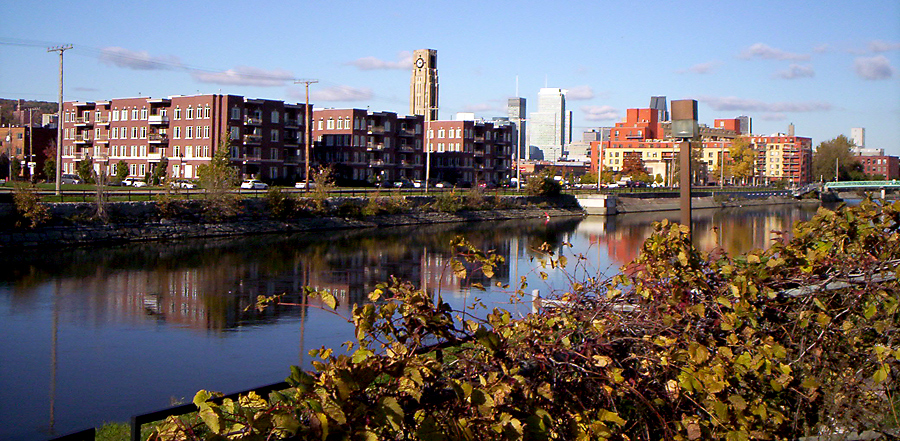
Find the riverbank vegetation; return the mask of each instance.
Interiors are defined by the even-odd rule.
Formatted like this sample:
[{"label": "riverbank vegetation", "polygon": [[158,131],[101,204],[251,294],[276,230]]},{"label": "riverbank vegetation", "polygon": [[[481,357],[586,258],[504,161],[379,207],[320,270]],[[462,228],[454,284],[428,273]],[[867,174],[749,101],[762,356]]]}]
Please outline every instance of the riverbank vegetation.
[{"label": "riverbank vegetation", "polygon": [[[290,389],[264,398],[255,394],[215,404],[206,400],[216,394],[202,390],[194,397],[199,413],[190,419],[171,418],[157,427],[154,439],[420,439],[425,440],[492,439],[738,440],[779,439],[867,430],[895,434],[900,422],[900,288],[900,203],[862,202],[858,207],[819,211],[810,222],[795,225],[790,238],[779,239],[768,249],[731,257],[720,251],[702,252],[693,246],[686,228],[663,221],[644,243],[639,257],[614,278],[574,277],[552,306],[521,318],[499,308],[480,315],[475,309],[454,310],[436,291],[424,291],[409,282],[391,279],[369,294],[370,302],[351,308],[357,337],[340,351],[324,347],[313,351],[315,371],[291,368]],[[456,239],[457,258],[448,268],[463,281],[478,273],[490,277],[501,258]],[[537,261],[543,278],[555,270],[584,275],[585,256],[565,256],[544,245]],[[314,293],[325,309],[336,313],[336,299],[326,292]],[[521,297],[528,289],[524,279],[509,287],[512,296]],[[278,301],[277,296],[260,298],[259,308]]]}]

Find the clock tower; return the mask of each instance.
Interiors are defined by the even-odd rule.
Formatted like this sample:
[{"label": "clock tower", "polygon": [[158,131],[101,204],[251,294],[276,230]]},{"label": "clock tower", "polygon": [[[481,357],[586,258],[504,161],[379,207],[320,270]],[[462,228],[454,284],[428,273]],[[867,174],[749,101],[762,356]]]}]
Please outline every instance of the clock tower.
[{"label": "clock tower", "polygon": [[410,115],[421,115],[425,116],[428,111],[427,120],[433,121],[438,119],[438,85],[437,62],[437,51],[432,49],[421,49],[414,51],[412,59],[413,63],[412,68],[410,102]]}]

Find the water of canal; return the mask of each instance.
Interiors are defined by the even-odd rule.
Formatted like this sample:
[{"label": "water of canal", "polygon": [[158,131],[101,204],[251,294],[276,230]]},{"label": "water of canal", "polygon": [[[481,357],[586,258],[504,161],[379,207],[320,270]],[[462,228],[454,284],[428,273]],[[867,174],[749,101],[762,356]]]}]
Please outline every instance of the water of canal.
[{"label": "water of canal", "polygon": [[[434,225],[220,239],[128,244],[116,247],[4,252],[0,262],[0,440],[39,440],[115,421],[191,400],[198,389],[234,392],[284,380],[291,364],[309,367],[308,350],[322,346],[337,348],[352,337],[352,327],[341,317],[314,307],[281,306],[260,313],[244,310],[260,295],[284,294],[299,303],[303,285],[332,291],[341,301],[338,311],[346,315],[352,302],[362,302],[377,283],[395,276],[442,293],[443,298],[459,308],[474,297],[447,269],[450,239],[461,235],[480,248],[494,250],[507,259],[491,280],[477,280],[490,288],[477,296],[489,307],[503,307],[520,314],[530,313],[530,304],[511,304],[509,291],[495,287],[496,282],[509,283],[528,277],[529,290],[540,289],[543,295],[566,287],[567,274],[555,270],[545,282],[538,277],[534,248],[546,242],[563,255],[585,255],[585,265],[567,269],[577,277],[615,273],[621,265],[635,258],[654,221],[679,218],[677,212],[596,217]],[[731,255],[766,246],[775,236],[774,230],[789,230],[795,221],[811,219],[815,206],[780,206],[698,211],[694,216],[694,241],[705,250],[721,244]]]}]

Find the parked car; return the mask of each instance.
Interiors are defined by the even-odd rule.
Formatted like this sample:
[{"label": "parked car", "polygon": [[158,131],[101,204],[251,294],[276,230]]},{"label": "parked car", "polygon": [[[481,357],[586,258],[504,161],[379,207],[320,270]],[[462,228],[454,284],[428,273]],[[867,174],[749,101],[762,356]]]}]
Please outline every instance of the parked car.
[{"label": "parked car", "polygon": [[127,186],[138,187],[146,187],[147,183],[142,180],[135,178],[127,178],[122,181],[123,185]]},{"label": "parked car", "polygon": [[412,182],[412,186],[415,188],[423,188],[424,184],[422,180],[413,180]]},{"label": "parked car", "polygon": [[81,184],[82,180],[76,175],[72,174],[62,174],[61,176],[60,183],[63,184]]},{"label": "parked car", "polygon": [[192,182],[188,180],[182,179],[178,179],[170,182],[170,185],[174,188],[189,189],[193,189],[197,186]]},{"label": "parked car", "polygon": [[[295,182],[295,188],[301,189],[305,189],[308,187],[307,186],[305,181]],[[316,187],[316,183],[314,182],[309,182],[309,189],[315,189]]]},{"label": "parked car", "polygon": [[263,190],[268,189],[268,185],[260,180],[252,179],[245,180],[241,183],[240,188],[244,189]]},{"label": "parked car", "polygon": [[397,188],[412,188],[413,186],[412,182],[408,180],[404,179],[402,179],[395,182],[394,183],[394,187]]},{"label": "parked car", "polygon": [[443,181],[441,181],[434,184],[435,189],[436,188],[451,188],[452,186],[449,182]]}]

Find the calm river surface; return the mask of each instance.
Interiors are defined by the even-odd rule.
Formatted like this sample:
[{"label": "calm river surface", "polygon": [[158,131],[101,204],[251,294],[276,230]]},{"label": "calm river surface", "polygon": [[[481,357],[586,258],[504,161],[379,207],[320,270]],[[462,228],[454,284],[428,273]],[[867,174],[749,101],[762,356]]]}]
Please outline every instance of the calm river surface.
[{"label": "calm river surface", "polygon": [[[578,275],[614,274],[621,265],[635,258],[654,221],[678,218],[678,212],[622,215],[610,218],[597,217],[420,226],[222,239],[131,244],[116,247],[4,252],[0,259],[0,430],[1,440],[41,440],[166,407],[174,403],[189,402],[198,389],[233,392],[284,380],[291,364],[309,367],[308,350],[322,346],[337,348],[352,337],[352,328],[342,318],[314,307],[283,306],[260,313],[243,311],[259,296],[287,293],[289,301],[300,303],[303,285],[330,290],[342,301],[338,311],[346,314],[351,303],[363,301],[376,284],[394,275],[441,293],[458,308],[473,297],[447,269],[450,240],[459,234],[480,248],[493,250],[507,258],[492,280],[477,280],[487,286],[529,278],[529,289],[540,289],[543,294],[566,287],[567,274],[557,271],[545,281],[539,279],[532,249],[546,242],[567,256],[585,255],[588,264],[567,270]],[[706,250],[721,244],[731,255],[766,246],[775,236],[772,230],[789,230],[794,222],[812,217],[815,207],[775,206],[759,208],[698,211],[695,215],[695,242]],[[522,314],[530,312],[529,304],[511,304],[508,291],[494,287],[477,295],[489,307],[500,306]]]}]

